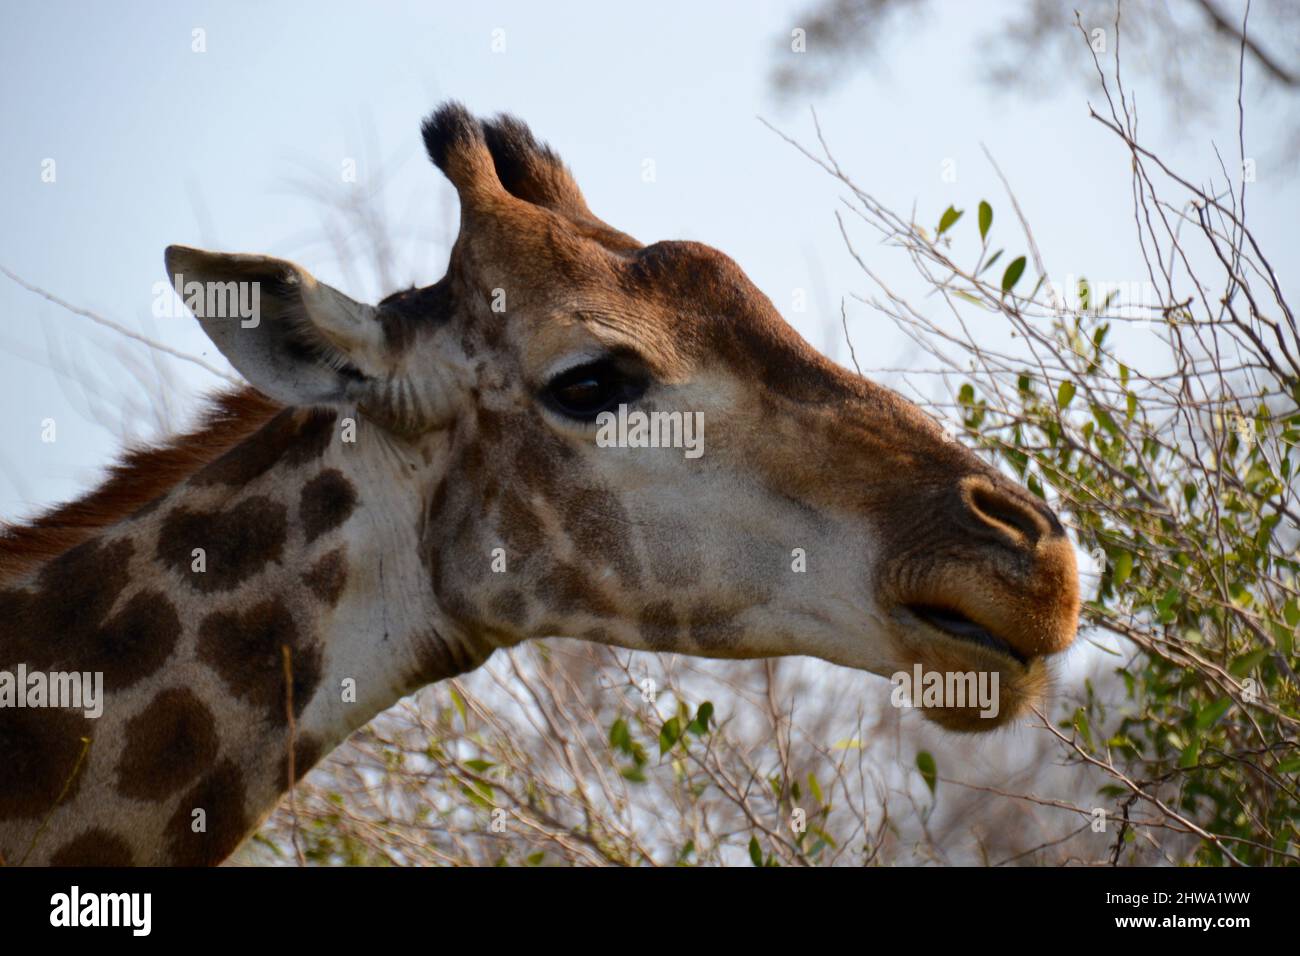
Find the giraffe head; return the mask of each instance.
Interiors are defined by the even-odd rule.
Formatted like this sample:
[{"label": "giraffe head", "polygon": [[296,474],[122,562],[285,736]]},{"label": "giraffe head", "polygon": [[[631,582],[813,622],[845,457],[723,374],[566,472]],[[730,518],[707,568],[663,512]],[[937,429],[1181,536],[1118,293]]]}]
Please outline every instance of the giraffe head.
[{"label": "giraffe head", "polygon": [[439,109],[423,126],[428,154],[458,192],[462,224],[443,279],[396,294],[373,306],[357,303],[284,260],[168,249],[168,271],[178,282],[247,283],[259,291],[256,317],[199,316],[206,332],[240,372],[266,394],[286,404],[355,407],[361,424],[383,438],[356,452],[392,460],[373,471],[416,507],[417,528],[387,559],[410,565],[443,629],[497,646],[548,635],[575,636],[620,646],[733,658],[804,654],[884,675],[905,671],[992,673],[1000,678],[997,717],[981,720],[974,705],[925,710],[947,727],[976,730],[996,726],[1022,710],[1044,685],[1047,658],[1073,641],[1079,607],[1075,560],[1062,525],[1046,506],[943,434],[932,418],[895,393],[837,367],[808,347],[729,257],[693,241],[644,244],[596,219],[560,158],[511,117],[481,123],[455,104]]}]

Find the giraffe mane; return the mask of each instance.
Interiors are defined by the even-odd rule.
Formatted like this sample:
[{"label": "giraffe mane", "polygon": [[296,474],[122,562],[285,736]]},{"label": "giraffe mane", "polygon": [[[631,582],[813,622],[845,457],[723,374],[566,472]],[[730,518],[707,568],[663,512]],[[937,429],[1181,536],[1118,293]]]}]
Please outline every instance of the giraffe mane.
[{"label": "giraffe mane", "polygon": [[135,513],[259,430],[282,408],[252,387],[246,386],[213,395],[196,428],[168,439],[161,445],[129,449],[108,471],[107,477],[96,488],[77,499],[58,505],[30,520],[14,524],[0,523],[0,582],[4,582],[58,556],[90,538],[95,532]]}]

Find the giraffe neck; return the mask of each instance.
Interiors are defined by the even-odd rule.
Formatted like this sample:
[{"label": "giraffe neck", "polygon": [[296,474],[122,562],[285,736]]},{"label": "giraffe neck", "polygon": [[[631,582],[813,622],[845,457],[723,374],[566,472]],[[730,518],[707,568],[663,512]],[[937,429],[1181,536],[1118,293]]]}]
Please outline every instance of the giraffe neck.
[{"label": "giraffe neck", "polygon": [[0,849],[6,863],[213,864],[225,858],[260,823],[295,778],[376,714],[419,686],[473,668],[490,652],[443,618],[418,575],[430,573],[418,559],[421,496],[409,493],[413,481],[432,489],[444,464],[437,454],[416,459],[362,423],[347,442],[347,420],[332,412],[289,408],[258,432],[153,503],[26,575],[0,585],[0,672],[103,674],[102,715],[45,707],[0,709]]}]

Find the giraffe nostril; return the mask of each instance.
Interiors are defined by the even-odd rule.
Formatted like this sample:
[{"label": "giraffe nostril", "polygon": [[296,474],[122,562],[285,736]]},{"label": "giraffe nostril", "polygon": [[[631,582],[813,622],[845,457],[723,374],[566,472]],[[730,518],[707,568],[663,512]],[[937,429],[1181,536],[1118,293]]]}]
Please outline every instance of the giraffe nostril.
[{"label": "giraffe nostril", "polygon": [[1049,519],[1045,508],[982,479],[968,481],[966,502],[970,515],[983,525],[992,527],[1004,533],[1008,530],[1020,537],[1031,546],[1040,539],[1060,530],[1059,522],[1053,516]]}]

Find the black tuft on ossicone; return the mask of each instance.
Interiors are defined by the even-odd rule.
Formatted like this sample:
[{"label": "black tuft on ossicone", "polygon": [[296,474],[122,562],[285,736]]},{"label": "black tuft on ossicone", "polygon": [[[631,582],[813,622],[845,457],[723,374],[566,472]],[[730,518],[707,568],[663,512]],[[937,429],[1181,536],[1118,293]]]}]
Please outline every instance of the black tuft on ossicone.
[{"label": "black tuft on ossicone", "polygon": [[509,192],[535,202],[537,197],[526,195],[530,183],[553,170],[562,170],[563,165],[558,155],[547,145],[538,141],[525,123],[508,114],[502,114],[482,124],[483,133],[499,179]]},{"label": "black tuft on ossicone", "polygon": [[428,155],[435,165],[445,173],[449,155],[455,150],[483,142],[482,126],[459,101],[447,101],[425,119],[422,125],[422,134]]}]

